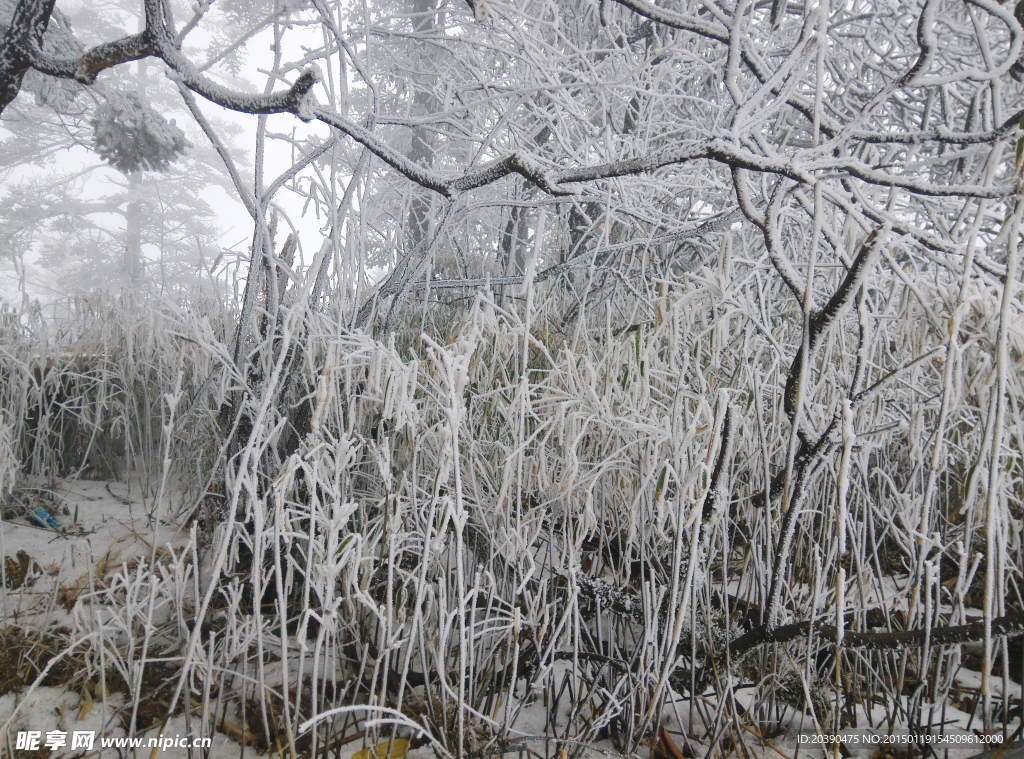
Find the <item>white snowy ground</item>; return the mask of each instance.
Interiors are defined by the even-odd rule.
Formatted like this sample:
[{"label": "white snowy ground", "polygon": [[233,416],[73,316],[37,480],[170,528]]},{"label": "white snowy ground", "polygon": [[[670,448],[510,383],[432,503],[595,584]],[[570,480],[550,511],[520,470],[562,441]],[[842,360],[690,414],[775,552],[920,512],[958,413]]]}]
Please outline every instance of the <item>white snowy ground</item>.
[{"label": "white snowy ground", "polygon": [[[36,630],[52,631],[71,628],[72,622],[68,607],[79,592],[88,591],[92,584],[120,568],[124,563],[151,557],[155,527],[158,550],[170,545],[179,549],[189,537],[173,517],[182,504],[175,494],[161,504],[159,522],[151,517],[155,501],[143,497],[139,483],[79,481],[59,483],[53,490],[40,488],[30,505],[46,507],[60,523],[61,533],[20,519],[0,521],[0,545],[3,555],[16,561],[20,550],[31,556],[34,565],[27,585],[11,591],[1,585],[0,609],[6,626],[13,624]],[[125,736],[116,712],[123,702],[122,694],[108,694],[107,701],[53,687],[26,688],[19,694],[8,693],[0,698],[0,727],[9,722],[11,740],[20,731],[64,731],[70,736],[73,731],[97,731],[94,751],[99,749],[99,735],[116,738]],[[213,739],[211,759],[238,759],[240,746],[220,733]],[[187,735],[183,719],[169,721],[165,736]],[[187,749],[171,747],[159,754],[165,757],[188,757]],[[81,755],[82,751],[56,750],[53,757]],[[93,755],[102,758],[118,756],[117,750],[111,749]],[[19,495],[24,500],[33,491],[23,491]],[[158,731],[152,730],[142,736],[147,739]],[[149,757],[149,748],[139,754]]]},{"label": "white snowy ground", "polygon": [[[142,497],[140,486],[136,483],[88,481],[59,482],[54,489],[39,488],[33,506],[45,506],[61,524],[61,533],[22,519],[0,521],[0,547],[4,555],[15,559],[19,550],[27,553],[42,572],[37,572],[32,585],[9,593],[4,587],[0,610],[6,622],[42,629],[69,627],[72,619],[65,605],[74,593],[89,590],[90,571],[95,579],[107,575],[134,559],[150,557],[154,538],[153,499]],[[182,503],[173,495],[161,505],[156,535],[158,550],[170,545],[180,548],[189,536],[172,517]],[[32,491],[22,491],[23,498]]]},{"label": "white snowy ground", "polygon": [[[77,593],[89,589],[91,582],[113,573],[126,563],[152,555],[155,524],[157,548],[181,549],[189,537],[175,516],[181,509],[181,499],[174,493],[160,506],[160,520],[153,520],[154,503],[135,482],[130,490],[126,482],[63,481],[38,503],[47,507],[61,523],[61,532],[18,521],[0,521],[0,551],[15,560],[20,550],[30,555],[36,568],[31,585],[10,591],[0,586],[4,627],[13,624],[37,630],[69,629],[72,621],[68,608]],[[116,712],[123,703],[121,694],[108,695],[108,701],[54,687],[27,687],[22,693],[0,695],[0,730],[9,723],[11,740],[20,731],[91,730],[111,738],[125,737]],[[824,756],[810,717],[791,713],[784,733],[765,742],[750,734],[745,751],[751,759],[810,759]],[[885,708],[876,705],[869,716],[858,706],[858,728],[844,729],[845,745],[853,759],[869,759],[882,753],[876,737],[888,735]],[[976,736],[977,720],[969,733],[970,715],[947,704],[945,712],[947,743],[936,748],[941,759],[966,759],[986,749]],[[539,754],[556,751],[556,743],[536,739],[544,733],[545,711],[539,698],[525,705],[513,703],[519,710],[510,735],[511,742],[523,741]],[[663,722],[680,749],[683,745],[682,732],[689,731],[689,702],[680,698],[666,707]],[[257,755],[250,746],[242,754],[240,745],[222,733],[215,734],[209,755],[213,759],[237,759],[241,755]],[[137,757],[188,757],[188,749],[171,745],[161,750],[140,749]],[[163,732],[168,739],[190,735],[183,716],[170,719]],[[964,689],[977,689],[981,674],[962,669],[956,679]],[[618,756],[609,740],[594,745],[584,756]],[[337,759],[350,759],[365,747],[359,741],[343,747]],[[100,753],[98,740],[89,759],[131,755],[110,748]],[[427,759],[434,755],[428,746],[410,751],[407,759]],[[753,691],[739,688],[735,700],[747,708]],[[570,663],[559,661],[554,664],[557,681]],[[82,751],[56,750],[51,756],[82,756]],[[706,740],[692,744],[701,759],[707,750]],[[1011,682],[1008,694],[1020,699],[1021,687]],[[146,740],[158,734],[156,727],[139,736]],[[705,733],[698,718],[691,734]],[[907,746],[897,743],[892,753],[901,754]],[[564,726],[568,711],[559,715],[558,725]],[[935,722],[940,722],[941,707],[935,708]],[[993,678],[998,694],[1003,681]],[[897,726],[894,736],[907,734]],[[0,746],[0,757],[8,752]]]}]

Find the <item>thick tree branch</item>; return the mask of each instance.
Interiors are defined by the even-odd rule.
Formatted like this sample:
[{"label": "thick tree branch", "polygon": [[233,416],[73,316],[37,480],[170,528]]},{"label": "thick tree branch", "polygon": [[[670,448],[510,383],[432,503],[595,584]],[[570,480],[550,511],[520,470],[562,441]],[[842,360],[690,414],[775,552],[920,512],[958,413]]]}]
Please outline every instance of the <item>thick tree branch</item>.
[{"label": "thick tree branch", "polygon": [[146,28],[143,32],[98,45],[77,58],[61,58],[42,52],[42,39],[53,11],[55,0],[20,0],[0,48],[0,115],[20,91],[24,73],[31,68],[60,79],[71,79],[88,85],[94,83],[99,72],[119,64],[150,57],[162,59],[173,72],[172,76],[191,90],[222,107],[249,114],[293,113],[306,120],[312,119],[308,97],[318,77],[312,70],[305,71],[288,90],[268,95],[253,95],[229,90],[202,76],[181,52],[164,21],[160,3],[150,0],[145,1]]},{"label": "thick tree branch", "polygon": [[16,7],[9,27],[6,31],[0,44],[0,114],[14,99],[20,90],[24,75],[32,65],[32,51],[40,48],[55,4],[55,0],[22,0]]},{"label": "thick tree branch", "polygon": [[723,26],[710,24],[700,19],[685,15],[638,0],[615,0],[621,5],[646,18],[672,28],[694,33],[704,37],[728,45],[729,37],[729,30]]},{"label": "thick tree branch", "polygon": [[[880,632],[856,632],[843,630],[842,647],[876,650],[892,650],[923,647],[929,632],[923,629],[908,631]],[[764,645],[790,642],[806,635],[812,627],[811,622],[805,621],[771,628],[767,625],[762,625],[745,633],[730,643],[729,648],[734,658]],[[984,623],[980,621],[958,626],[932,628],[930,632],[930,644],[934,646],[953,645],[979,641],[984,638]],[[1024,612],[1016,612],[992,620],[992,633],[994,637],[1010,637],[1024,634]],[[837,643],[838,638],[837,626],[819,620],[813,626],[816,634],[825,642]]]},{"label": "thick tree branch", "polygon": [[720,450],[712,474],[707,497],[703,506],[702,515],[702,521],[707,522],[714,516],[715,512],[726,509],[731,489],[727,483],[726,468],[731,464],[735,447],[736,415],[734,407],[730,405],[726,410],[721,437]]},{"label": "thick tree branch", "polygon": [[100,44],[88,51],[78,59],[62,59],[44,53],[38,44],[31,50],[31,64],[33,68],[45,74],[58,78],[73,79],[84,85],[94,84],[99,73],[120,64],[156,56],[158,51],[153,45],[147,32],[141,32],[118,40]]},{"label": "thick tree branch", "polygon": [[[876,231],[872,233],[862,245],[843,281],[822,309],[812,314],[810,324],[809,346],[812,353],[816,350],[826,329],[845,311],[852,302],[857,290],[880,253],[887,234]],[[796,417],[796,399],[799,387],[799,379],[804,359],[802,346],[796,354],[790,368],[784,392],[784,409],[791,421]]]}]

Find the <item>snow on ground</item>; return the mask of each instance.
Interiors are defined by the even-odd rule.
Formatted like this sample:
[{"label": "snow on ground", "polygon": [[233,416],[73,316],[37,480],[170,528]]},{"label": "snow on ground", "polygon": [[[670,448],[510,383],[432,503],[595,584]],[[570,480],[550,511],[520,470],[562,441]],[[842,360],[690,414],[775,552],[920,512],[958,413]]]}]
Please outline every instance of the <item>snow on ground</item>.
[{"label": "snow on ground", "polygon": [[90,588],[90,573],[92,584],[129,562],[150,558],[152,552],[155,525],[157,549],[162,551],[169,544],[179,548],[189,537],[174,518],[181,505],[181,498],[165,498],[157,521],[154,498],[145,498],[139,483],[82,481],[62,481],[52,488],[41,488],[23,491],[20,495],[32,510],[45,508],[60,525],[61,532],[21,519],[0,521],[0,550],[17,563],[20,551],[31,558],[34,567],[28,579],[30,584],[11,593],[4,589],[1,611],[7,624],[30,625],[40,630],[71,626],[70,610],[78,594]]},{"label": "snow on ground", "polygon": [[[182,502],[175,493],[156,508],[155,498],[145,496],[140,482],[62,481],[51,487],[23,488],[8,506],[29,514],[43,508],[61,529],[44,528],[31,518],[17,517],[0,520],[0,537],[6,580],[0,601],[5,630],[13,627],[53,633],[66,632],[74,627],[71,612],[77,598],[126,565],[151,559],[155,537],[158,556],[170,545],[178,549],[189,539],[176,518]],[[114,739],[125,735],[116,711],[123,705],[122,693],[71,693],[56,687],[31,687],[31,683],[20,694],[8,693],[0,697],[0,726],[10,721],[10,736],[27,730],[68,732],[89,730]],[[113,748],[101,755],[115,756]],[[172,756],[175,749],[168,749],[163,755]],[[237,757],[237,742],[231,755]]]},{"label": "snow on ground", "polygon": [[31,692],[27,690],[21,694],[8,693],[0,698],[0,725],[8,721],[17,706],[17,712],[10,724],[11,733],[33,730],[45,732],[57,730],[67,732],[78,731],[93,731],[115,737],[123,737],[124,733],[116,717],[116,709],[120,704],[119,698],[113,697],[106,706],[92,701],[85,703],[80,695],[68,693],[62,689],[51,687],[40,687]]},{"label": "snow on ground", "polygon": [[[126,736],[118,718],[116,706],[121,706],[116,695],[106,707],[94,702],[84,704],[80,696],[52,687],[39,687],[28,695],[22,694],[18,699],[13,693],[0,697],[0,724],[8,720],[17,702],[19,709],[10,726],[11,736],[20,731],[60,731],[67,734],[67,747],[53,751],[52,757],[81,756],[82,750],[70,751],[71,735],[76,731],[92,731],[97,735],[117,740]],[[186,739],[195,733],[188,728],[184,715],[169,720],[162,733],[164,741],[160,741],[161,731],[157,728],[139,733],[142,743],[141,756],[149,757],[154,750],[149,745],[150,739],[156,739],[156,756],[172,759],[190,759],[188,749],[177,739]],[[222,733],[216,733],[211,740],[209,759],[238,759],[241,746]],[[125,750],[114,747],[103,749],[97,736],[91,757],[110,759],[131,754]],[[246,753],[256,755],[250,747]]]},{"label": "snow on ground", "polygon": [[[155,539],[157,551],[181,549],[189,540],[180,520],[183,498],[171,489],[156,518],[155,499],[145,496],[140,483],[74,481],[20,493],[32,509],[43,507],[59,522],[60,531],[33,524],[24,518],[0,521],[0,543],[9,570],[27,556],[32,559],[25,583],[15,589],[4,588],[2,601],[5,624],[40,630],[68,630],[72,625],[71,611],[78,596],[126,565],[151,557]],[[29,687],[20,693],[0,695],[0,725],[10,722],[11,736],[22,730],[61,731],[91,730],[114,739],[126,736],[117,712],[123,706],[124,694],[106,694],[72,693],[57,687]],[[752,730],[746,750],[751,759],[815,757],[823,754],[811,716],[789,711],[780,735],[764,740]],[[510,743],[521,743],[540,754],[556,755],[560,744],[543,738],[548,717],[540,694],[520,691],[526,701],[513,701]],[[875,705],[869,713],[858,706],[858,727],[842,730],[850,759],[869,759],[887,754],[877,736],[889,735],[885,708]],[[943,759],[966,759],[985,749],[974,731],[978,726],[967,713],[947,704],[944,715],[940,706],[935,708],[935,723],[945,719],[945,734],[951,737],[938,752]],[[698,738],[690,743],[700,757],[705,753],[711,740],[686,699],[673,695],[663,712],[664,724],[679,746],[686,744],[682,732]],[[171,741],[156,753],[163,757],[189,757],[189,750],[174,740],[195,734],[182,716],[172,718],[163,728],[163,736]],[[215,733],[209,755],[213,759],[238,758],[241,747],[230,735]],[[981,674],[961,668],[955,682],[966,691],[978,690]],[[618,756],[611,742],[606,740],[589,745],[583,756]],[[280,662],[267,663],[267,686],[279,688],[282,678]],[[366,747],[362,740],[338,748],[337,759],[351,759]],[[740,687],[735,693],[736,703],[744,709],[750,707],[754,690]],[[407,759],[426,759],[434,755],[428,745],[409,751]],[[572,663],[558,660],[551,668],[559,683]],[[567,699],[560,706],[555,725],[564,725],[569,717]],[[1011,682],[1006,690],[1011,697],[1020,698],[1021,686]],[[138,734],[146,741],[161,734],[159,727]],[[992,679],[997,699],[1002,695],[1002,679]],[[891,754],[899,756],[906,748],[906,743],[896,743]],[[898,726],[890,733],[898,740],[908,734]],[[91,756],[117,756],[114,748]],[[298,665],[289,663],[290,679],[294,680]],[[57,750],[53,757],[81,754]],[[503,723],[504,706],[496,721]],[[243,753],[257,755],[250,746]],[[147,747],[141,753],[148,756],[153,750]]]}]

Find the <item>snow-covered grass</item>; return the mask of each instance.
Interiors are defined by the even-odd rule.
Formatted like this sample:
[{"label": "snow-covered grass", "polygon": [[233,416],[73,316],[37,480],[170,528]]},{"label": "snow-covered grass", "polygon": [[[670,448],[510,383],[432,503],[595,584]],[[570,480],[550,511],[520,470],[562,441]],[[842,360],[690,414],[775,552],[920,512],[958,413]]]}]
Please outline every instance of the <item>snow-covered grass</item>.
[{"label": "snow-covered grass", "polygon": [[[834,642],[812,625],[785,644],[732,648],[743,634],[807,620],[835,623],[841,597],[847,632],[939,629],[971,622],[990,581],[999,592],[992,618],[1020,609],[1019,457],[1009,455],[994,513],[986,482],[996,329],[982,283],[953,349],[896,280],[880,280],[821,337],[800,395],[796,438],[786,404],[802,322],[779,290],[756,289],[758,268],[735,262],[685,275],[681,285],[652,282],[645,302],[622,292],[568,321],[565,294],[555,285],[536,286],[520,304],[483,292],[467,306],[397,314],[390,335],[351,330],[344,311],[306,303],[310,283],[297,282],[244,332],[247,372],[235,369],[230,313],[133,310],[116,304],[78,334],[13,332],[1,358],[7,455],[21,471],[3,522],[5,567],[19,570],[18,550],[30,557],[25,579],[7,584],[3,601],[9,637],[69,645],[57,684],[25,672],[20,693],[3,696],[10,729],[31,723],[41,709],[103,720],[111,736],[164,728],[301,758],[326,749],[341,756],[402,737],[414,753],[464,757],[509,753],[553,756],[734,753],[793,757],[822,751],[799,736],[973,730],[984,724],[1012,732],[1020,722],[1020,654],[997,658],[992,683],[975,682],[961,665],[978,654],[959,645],[843,646],[837,675]],[[30,525],[32,512],[46,507],[62,530]],[[988,579],[975,558],[993,544],[999,554]],[[1003,520],[994,545],[983,530],[986,516]],[[1007,420],[1007,445],[1017,445],[1016,411]],[[1018,403],[1020,376],[1010,375],[1007,394]],[[773,587],[778,593],[778,619],[767,620]],[[824,270],[819,287],[835,286],[836,270]],[[1020,342],[1019,316],[1014,316],[1010,342]],[[986,687],[992,712],[981,715]]]}]

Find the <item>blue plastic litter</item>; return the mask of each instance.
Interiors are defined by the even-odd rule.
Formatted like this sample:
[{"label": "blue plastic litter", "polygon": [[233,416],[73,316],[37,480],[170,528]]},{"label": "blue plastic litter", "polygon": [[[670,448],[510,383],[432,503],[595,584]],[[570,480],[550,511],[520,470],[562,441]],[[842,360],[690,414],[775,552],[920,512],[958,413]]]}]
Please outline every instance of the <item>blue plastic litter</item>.
[{"label": "blue plastic litter", "polygon": [[32,515],[33,519],[42,527],[55,530],[60,530],[60,525],[55,518],[44,509],[39,507]]}]

